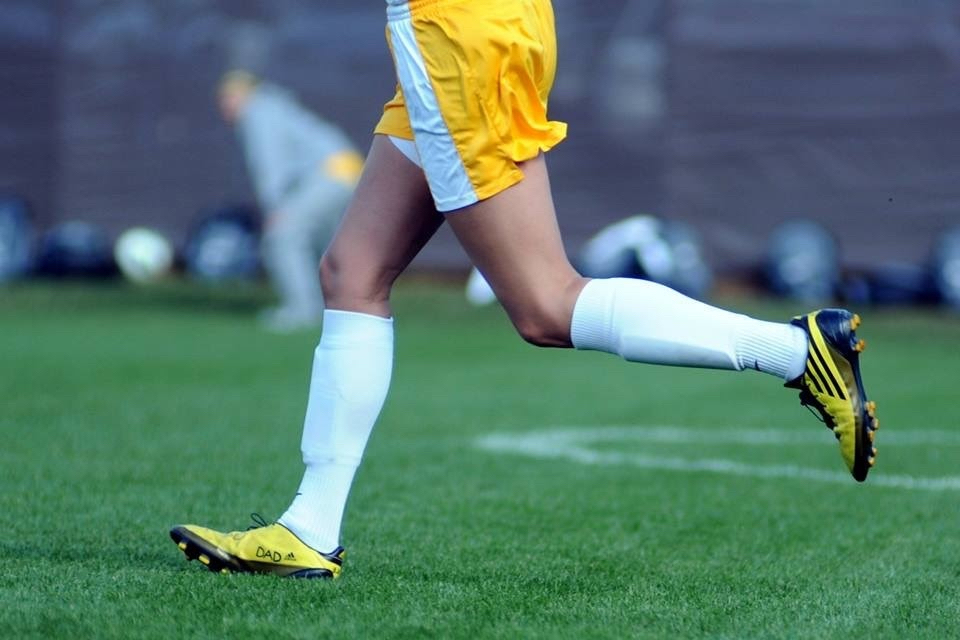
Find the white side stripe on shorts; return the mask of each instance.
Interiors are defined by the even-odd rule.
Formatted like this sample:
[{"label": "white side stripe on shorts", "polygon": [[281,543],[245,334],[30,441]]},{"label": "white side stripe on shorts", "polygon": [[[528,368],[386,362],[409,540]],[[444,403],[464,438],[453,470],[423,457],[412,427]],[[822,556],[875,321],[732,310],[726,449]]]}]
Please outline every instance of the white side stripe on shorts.
[{"label": "white side stripe on shorts", "polygon": [[388,27],[390,31],[398,77],[403,93],[419,156],[436,206],[439,211],[449,211],[476,203],[478,198],[444,119],[414,33],[409,15],[398,15],[392,11],[395,7],[390,7]]}]

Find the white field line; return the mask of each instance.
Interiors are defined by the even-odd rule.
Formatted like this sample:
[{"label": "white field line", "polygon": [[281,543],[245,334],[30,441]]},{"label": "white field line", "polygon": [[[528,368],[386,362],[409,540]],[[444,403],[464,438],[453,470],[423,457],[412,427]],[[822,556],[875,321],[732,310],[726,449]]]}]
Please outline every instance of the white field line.
[{"label": "white field line", "polygon": [[[558,459],[591,465],[619,465],[680,472],[706,472],[750,477],[803,479],[821,482],[850,484],[852,480],[848,473],[791,465],[752,464],[735,460],[708,458],[681,458],[595,450],[590,448],[591,443],[642,442],[701,445],[706,444],[780,445],[793,444],[831,443],[834,439],[828,431],[823,434],[767,429],[692,428],[669,426],[612,426],[608,427],[560,427],[531,432],[490,434],[476,440],[477,446],[488,451],[517,454],[542,459]],[[960,491],[960,476],[926,477],[888,474],[873,472],[868,481],[869,485],[928,491]],[[960,446],[960,432],[937,430],[920,433],[878,433],[878,441],[901,446]]]}]

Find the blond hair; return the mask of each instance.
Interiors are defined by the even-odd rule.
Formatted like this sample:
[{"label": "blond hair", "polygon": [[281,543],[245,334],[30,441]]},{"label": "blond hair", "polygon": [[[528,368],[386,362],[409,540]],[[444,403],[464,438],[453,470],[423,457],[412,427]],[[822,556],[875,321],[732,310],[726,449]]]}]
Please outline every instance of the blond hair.
[{"label": "blond hair", "polygon": [[229,71],[223,75],[218,85],[218,93],[221,95],[239,93],[248,93],[253,91],[260,84],[261,80],[255,75],[248,71],[239,69]]}]

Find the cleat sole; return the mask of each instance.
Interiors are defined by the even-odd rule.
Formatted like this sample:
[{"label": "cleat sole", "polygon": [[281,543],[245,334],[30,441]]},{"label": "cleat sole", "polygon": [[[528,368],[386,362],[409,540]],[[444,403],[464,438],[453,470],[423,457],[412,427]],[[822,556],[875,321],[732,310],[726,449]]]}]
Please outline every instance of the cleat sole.
[{"label": "cleat sole", "polygon": [[305,569],[289,574],[289,577],[299,579],[333,579],[334,577],[332,572],[326,569]]},{"label": "cleat sole", "polygon": [[[876,403],[867,400],[862,406],[859,418],[860,426],[857,436],[860,463],[855,463],[852,474],[856,480],[861,482],[865,480],[868,470],[872,469],[876,463],[877,449],[873,446],[875,439],[875,432],[880,422],[876,417]],[[857,337],[855,332],[862,324],[862,318],[857,314],[853,314],[849,320],[849,342],[851,350],[849,354],[850,363],[854,370],[859,394],[865,401],[866,397],[860,378],[859,369],[859,356],[867,349],[867,341]]]},{"label": "cleat sole", "polygon": [[181,528],[177,527],[170,531],[170,535],[179,548],[184,554],[188,561],[193,560],[198,560],[212,572],[219,573],[230,573],[234,571],[242,571],[242,568],[233,566],[227,561],[217,556],[215,551],[204,547],[193,539]]}]

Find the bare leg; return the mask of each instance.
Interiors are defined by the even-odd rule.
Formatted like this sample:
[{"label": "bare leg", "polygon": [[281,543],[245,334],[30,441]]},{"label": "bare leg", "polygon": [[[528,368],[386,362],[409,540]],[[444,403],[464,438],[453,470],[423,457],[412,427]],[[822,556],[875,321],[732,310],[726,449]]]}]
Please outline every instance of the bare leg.
[{"label": "bare leg", "polygon": [[526,178],[516,185],[487,200],[447,215],[447,220],[471,259],[488,280],[518,331],[527,341],[543,346],[569,347],[571,319],[575,303],[587,281],[576,272],[567,258],[557,223],[544,156],[540,156],[521,165]]},{"label": "bare leg", "polygon": [[321,262],[321,280],[327,309],[359,312],[386,317],[390,316],[389,297],[392,284],[442,224],[444,219],[435,209],[422,171],[399,152],[387,138],[376,135],[360,181],[342,223]]}]

